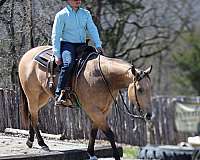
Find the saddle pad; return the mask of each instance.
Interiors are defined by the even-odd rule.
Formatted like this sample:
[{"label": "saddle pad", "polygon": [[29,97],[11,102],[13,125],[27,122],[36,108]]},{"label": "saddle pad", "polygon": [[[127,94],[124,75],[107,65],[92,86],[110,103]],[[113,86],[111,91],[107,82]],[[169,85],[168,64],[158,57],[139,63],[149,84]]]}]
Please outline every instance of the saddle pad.
[{"label": "saddle pad", "polygon": [[48,63],[48,62],[51,58],[53,54],[52,47],[51,47],[49,48],[48,48],[44,50],[37,54],[34,58],[34,60],[44,67],[47,67]]}]

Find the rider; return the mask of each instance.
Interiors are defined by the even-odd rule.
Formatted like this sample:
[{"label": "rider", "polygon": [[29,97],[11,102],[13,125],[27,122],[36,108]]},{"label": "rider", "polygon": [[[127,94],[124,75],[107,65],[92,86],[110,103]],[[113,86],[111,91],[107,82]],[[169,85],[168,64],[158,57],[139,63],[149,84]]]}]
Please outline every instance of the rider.
[{"label": "rider", "polygon": [[96,47],[97,51],[102,53],[103,51],[97,28],[92,19],[92,17],[89,11],[80,7],[81,3],[81,0],[67,0],[67,6],[56,14],[53,26],[52,35],[52,40],[53,52],[55,56],[56,60],[56,64],[60,66],[60,74],[59,74],[57,87],[55,93],[56,101],[56,105],[69,105],[69,99],[64,96],[63,92],[71,90],[69,82],[71,78],[72,74],[72,70],[75,62],[76,52],[76,48],[86,43],[86,33],[88,32]]}]

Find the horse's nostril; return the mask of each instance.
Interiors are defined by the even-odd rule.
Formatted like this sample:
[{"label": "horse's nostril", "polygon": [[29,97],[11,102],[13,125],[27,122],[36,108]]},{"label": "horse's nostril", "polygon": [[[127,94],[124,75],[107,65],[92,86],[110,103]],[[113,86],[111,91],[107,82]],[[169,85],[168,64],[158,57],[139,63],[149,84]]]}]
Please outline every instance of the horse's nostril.
[{"label": "horse's nostril", "polygon": [[151,120],[152,114],[150,113],[146,113],[145,118],[147,120]]}]

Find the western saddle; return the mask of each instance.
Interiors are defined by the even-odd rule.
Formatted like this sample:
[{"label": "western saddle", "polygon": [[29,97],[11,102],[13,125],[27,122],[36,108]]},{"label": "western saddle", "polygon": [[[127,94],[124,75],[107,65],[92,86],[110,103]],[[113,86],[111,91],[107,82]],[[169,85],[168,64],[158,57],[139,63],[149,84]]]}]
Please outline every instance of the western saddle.
[{"label": "western saddle", "polygon": [[[47,78],[47,86],[48,88],[51,92],[54,95],[57,83],[57,78],[56,78],[59,72],[59,68],[56,64],[55,61],[55,57],[53,54],[52,48],[50,45],[48,48],[44,50],[37,54],[34,58],[35,61],[45,68],[46,68]],[[75,106],[80,106],[81,105],[75,92],[75,88],[77,84],[77,79],[84,66],[89,59],[99,56],[95,48],[91,46],[85,45],[78,47],[77,50],[78,55],[76,58],[76,64],[73,70],[74,70],[72,78],[74,81],[74,86],[70,92],[69,94],[71,100]]]}]

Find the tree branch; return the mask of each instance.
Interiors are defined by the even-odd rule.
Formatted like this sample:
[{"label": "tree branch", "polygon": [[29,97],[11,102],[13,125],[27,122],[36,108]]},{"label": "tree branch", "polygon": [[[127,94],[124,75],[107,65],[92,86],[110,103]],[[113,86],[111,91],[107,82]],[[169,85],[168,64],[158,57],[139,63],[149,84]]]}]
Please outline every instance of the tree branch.
[{"label": "tree branch", "polygon": [[1,0],[0,3],[0,7],[4,5],[3,4],[7,1],[5,0]]}]

